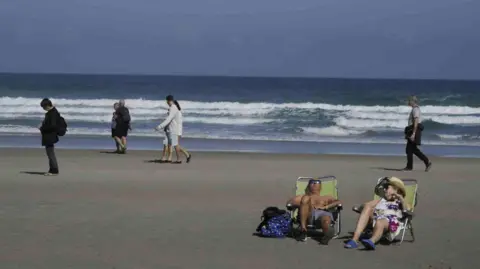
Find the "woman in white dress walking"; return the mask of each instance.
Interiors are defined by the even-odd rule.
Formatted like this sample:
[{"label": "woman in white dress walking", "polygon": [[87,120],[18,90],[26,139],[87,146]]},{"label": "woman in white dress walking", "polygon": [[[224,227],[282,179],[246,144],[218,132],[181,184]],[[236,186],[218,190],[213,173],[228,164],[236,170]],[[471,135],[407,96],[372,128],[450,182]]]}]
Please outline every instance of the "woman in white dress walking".
[{"label": "woman in white dress walking", "polygon": [[163,151],[161,162],[172,163],[172,153],[171,147],[173,146],[175,150],[177,159],[174,163],[177,164],[183,163],[180,159],[180,151],[184,154],[186,158],[186,162],[189,163],[191,159],[191,154],[179,145],[179,141],[182,135],[183,131],[183,117],[179,103],[174,98],[171,94],[166,97],[166,101],[169,107],[168,115],[166,119],[159,125],[156,128],[157,131],[164,130],[166,135],[165,135]]}]

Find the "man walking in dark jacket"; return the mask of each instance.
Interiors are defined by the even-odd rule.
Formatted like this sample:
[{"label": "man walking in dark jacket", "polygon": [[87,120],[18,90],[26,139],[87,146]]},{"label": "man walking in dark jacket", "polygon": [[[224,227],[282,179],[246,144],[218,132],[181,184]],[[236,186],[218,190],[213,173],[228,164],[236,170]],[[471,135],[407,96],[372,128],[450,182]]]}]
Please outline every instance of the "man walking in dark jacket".
[{"label": "man walking in dark jacket", "polygon": [[45,146],[47,156],[49,160],[49,171],[43,175],[48,176],[58,175],[59,171],[54,149],[54,144],[59,141],[58,135],[60,120],[60,114],[49,99],[46,98],[41,101],[41,107],[46,111],[45,117],[42,123],[39,128],[41,132],[42,138],[42,146]]},{"label": "man walking in dark jacket", "polygon": [[129,110],[125,105],[125,100],[121,99],[119,102],[119,106],[117,110],[116,111],[117,118],[116,119],[116,134],[121,140],[121,145],[120,143],[121,150],[118,152],[123,154],[126,153],[127,145],[127,139],[128,131],[131,130],[131,119]]}]

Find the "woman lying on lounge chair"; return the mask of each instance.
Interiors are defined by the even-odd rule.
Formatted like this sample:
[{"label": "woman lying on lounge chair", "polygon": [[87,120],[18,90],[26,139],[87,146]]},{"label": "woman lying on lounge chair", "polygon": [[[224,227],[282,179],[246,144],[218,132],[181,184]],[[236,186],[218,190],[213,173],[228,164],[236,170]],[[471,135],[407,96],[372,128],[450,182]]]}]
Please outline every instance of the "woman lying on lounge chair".
[{"label": "woman lying on lounge chair", "polygon": [[[376,244],[386,232],[388,240],[393,240],[400,232],[400,220],[403,216],[403,209],[408,210],[410,209],[404,200],[406,193],[405,186],[402,180],[394,177],[390,177],[388,186],[385,191],[384,197],[379,200],[375,200],[368,202],[364,205],[357,223],[357,226],[352,239],[345,244],[345,248],[353,249],[358,247],[359,240],[368,250],[374,250]],[[360,240],[360,236],[369,224],[373,224],[373,233],[371,237],[372,238]]]}]

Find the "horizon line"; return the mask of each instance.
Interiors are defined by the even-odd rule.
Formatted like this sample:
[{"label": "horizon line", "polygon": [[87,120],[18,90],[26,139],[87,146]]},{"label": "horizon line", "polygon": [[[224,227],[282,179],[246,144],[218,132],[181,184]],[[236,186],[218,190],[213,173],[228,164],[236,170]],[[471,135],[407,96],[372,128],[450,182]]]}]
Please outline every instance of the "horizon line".
[{"label": "horizon line", "polygon": [[329,77],[315,76],[273,76],[275,75],[267,76],[244,75],[206,74],[166,74],[144,73],[118,73],[114,72],[110,73],[93,73],[71,72],[8,72],[0,71],[0,75],[64,75],[87,76],[118,76],[157,77],[185,77],[208,78],[235,78],[258,79],[301,79],[312,80],[319,79],[342,80],[369,80],[412,81],[439,81],[472,82],[480,82],[480,79],[471,79],[463,78],[465,79],[443,78],[414,78],[384,77],[379,78],[367,77],[341,77],[333,76]]}]

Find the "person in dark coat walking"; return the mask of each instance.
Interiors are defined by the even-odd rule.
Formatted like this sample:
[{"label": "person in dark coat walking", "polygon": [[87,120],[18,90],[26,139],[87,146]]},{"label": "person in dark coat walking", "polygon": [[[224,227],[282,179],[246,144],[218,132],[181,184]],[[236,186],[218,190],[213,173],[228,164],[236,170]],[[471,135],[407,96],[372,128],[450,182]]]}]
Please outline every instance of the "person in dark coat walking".
[{"label": "person in dark coat walking", "polygon": [[128,131],[131,130],[131,119],[129,110],[125,105],[125,100],[121,99],[118,103],[120,104],[116,110],[116,119],[115,136],[120,138],[120,149],[119,153],[123,153],[122,154],[126,153],[127,145],[127,141]]},{"label": "person in dark coat walking", "polygon": [[54,149],[54,145],[59,141],[58,135],[60,119],[60,114],[49,99],[46,98],[41,101],[40,106],[46,111],[45,117],[42,123],[39,128],[41,132],[42,138],[42,146],[45,146],[47,156],[49,161],[49,168],[48,172],[43,175],[47,176],[58,175],[59,171],[58,165]]},{"label": "person in dark coat walking", "polygon": [[412,107],[412,109],[409,115],[408,124],[404,131],[405,135],[405,139],[407,140],[406,146],[407,164],[404,170],[407,171],[411,171],[413,168],[413,155],[415,155],[424,162],[426,168],[425,169],[426,172],[430,170],[432,163],[424,153],[417,147],[421,145],[421,140],[422,132],[424,127],[421,123],[421,114],[420,109],[418,105],[418,100],[416,96],[410,96],[408,100],[408,105]]}]

